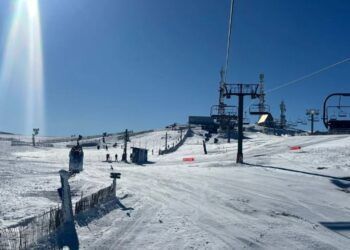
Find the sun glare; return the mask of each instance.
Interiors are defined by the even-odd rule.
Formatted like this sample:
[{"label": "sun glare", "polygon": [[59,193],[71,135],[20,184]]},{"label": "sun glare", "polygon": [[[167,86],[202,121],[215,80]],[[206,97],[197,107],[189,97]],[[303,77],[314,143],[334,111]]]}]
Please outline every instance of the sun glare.
[{"label": "sun glare", "polygon": [[[15,5],[12,22],[11,22],[6,44],[4,51],[3,58],[1,58],[0,81],[0,93],[2,102],[6,98],[7,103],[14,100],[17,105],[21,104],[20,110],[23,114],[19,117],[25,117],[25,121],[19,122],[25,126],[26,133],[30,133],[34,127],[39,127],[42,132],[44,128],[44,88],[43,59],[40,14],[39,0],[18,0]],[[7,96],[15,96],[9,100]]]},{"label": "sun glare", "polygon": [[25,2],[27,6],[28,13],[31,18],[35,18],[39,16],[39,11],[38,0],[25,0]]}]

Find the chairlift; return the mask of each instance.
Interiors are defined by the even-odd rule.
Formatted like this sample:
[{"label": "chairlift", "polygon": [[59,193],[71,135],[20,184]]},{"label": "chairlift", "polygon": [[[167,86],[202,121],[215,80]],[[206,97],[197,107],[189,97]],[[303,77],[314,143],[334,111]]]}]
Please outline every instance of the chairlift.
[{"label": "chairlift", "polygon": [[221,105],[215,105],[211,107],[211,114],[210,114],[213,119],[237,119],[237,106],[227,105],[219,106]]},{"label": "chairlift", "polygon": [[[350,97],[350,93],[335,93],[328,95],[325,100],[323,106],[323,115],[322,119],[325,126],[331,133],[345,133],[343,132],[349,133],[350,131],[350,125],[349,112],[346,112],[350,107],[349,105],[344,105],[342,102],[342,97],[346,97],[348,98]],[[338,97],[338,105],[334,106],[329,105],[328,102],[332,97]],[[331,111],[334,114],[330,115]]]},{"label": "chairlift", "polygon": [[249,113],[252,115],[260,115],[269,114],[270,112],[270,106],[265,104],[261,105],[263,104],[254,104],[250,105],[249,109]]}]

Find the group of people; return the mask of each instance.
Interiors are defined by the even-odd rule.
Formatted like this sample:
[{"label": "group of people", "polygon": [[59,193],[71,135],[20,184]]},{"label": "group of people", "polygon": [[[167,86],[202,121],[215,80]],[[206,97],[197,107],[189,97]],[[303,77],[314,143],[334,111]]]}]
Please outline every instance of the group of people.
[{"label": "group of people", "polygon": [[[106,154],[106,161],[109,162],[111,161],[111,157],[110,154]],[[118,154],[115,154],[115,162],[118,162]]]}]

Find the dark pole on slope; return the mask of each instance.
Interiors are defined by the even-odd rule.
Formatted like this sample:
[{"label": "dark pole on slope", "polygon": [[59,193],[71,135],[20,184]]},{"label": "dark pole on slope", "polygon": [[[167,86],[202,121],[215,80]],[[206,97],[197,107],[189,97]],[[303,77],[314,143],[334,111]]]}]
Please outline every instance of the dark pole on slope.
[{"label": "dark pole on slope", "polygon": [[312,112],[311,117],[311,135],[315,134],[314,133],[314,115]]},{"label": "dark pole on slope", "polygon": [[167,144],[168,136],[167,132],[166,131],[165,140],[165,150],[167,150],[167,146],[168,142]]},{"label": "dark pole on slope", "polygon": [[207,154],[207,152],[205,140],[203,140],[203,146],[204,154]]},{"label": "dark pole on slope", "polygon": [[127,149],[128,135],[128,131],[126,128],[124,138],[124,151],[122,156],[122,160],[125,162],[127,162]]},{"label": "dark pole on slope", "polygon": [[[243,163],[243,104],[244,104],[243,100],[244,96],[243,95],[239,95],[238,97],[239,101],[238,108],[238,149],[237,154],[236,163]],[[242,89],[242,86],[241,87]]]},{"label": "dark pole on slope", "polygon": [[228,138],[227,142],[230,143],[230,138],[231,140],[230,135],[230,121],[228,118],[227,127],[227,136]]}]

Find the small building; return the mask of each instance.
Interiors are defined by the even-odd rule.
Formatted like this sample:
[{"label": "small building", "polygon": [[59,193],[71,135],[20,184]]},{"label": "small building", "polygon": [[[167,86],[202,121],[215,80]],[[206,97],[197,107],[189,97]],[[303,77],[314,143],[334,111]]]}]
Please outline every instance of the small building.
[{"label": "small building", "polygon": [[148,150],[146,149],[134,147],[132,147],[132,153],[131,158],[130,156],[132,162],[136,164],[143,164],[148,162]]},{"label": "small building", "polygon": [[271,114],[269,113],[267,114],[265,114],[261,115],[257,123],[257,125],[265,127],[274,127],[274,120]]}]

